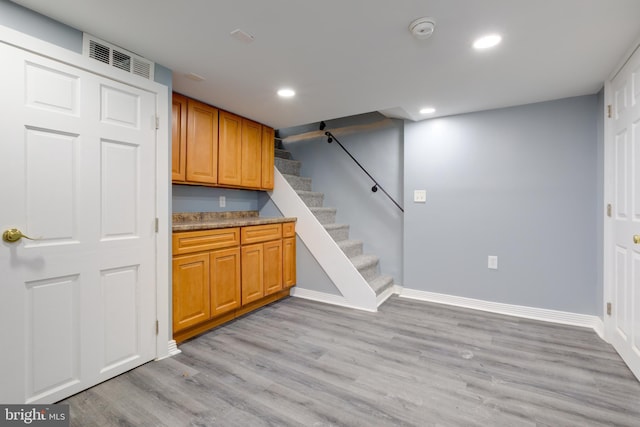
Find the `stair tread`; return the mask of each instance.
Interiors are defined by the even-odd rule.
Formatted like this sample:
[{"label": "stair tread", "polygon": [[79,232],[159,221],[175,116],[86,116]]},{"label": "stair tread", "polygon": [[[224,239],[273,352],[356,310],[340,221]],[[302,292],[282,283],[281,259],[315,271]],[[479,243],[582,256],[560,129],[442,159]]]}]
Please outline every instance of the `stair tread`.
[{"label": "stair tread", "polygon": [[296,190],[296,193],[301,196],[324,196],[324,193],[320,192],[311,191],[303,190]]},{"label": "stair tread", "polygon": [[381,274],[369,281],[368,282],[370,286],[374,291],[378,295],[385,290],[394,284],[394,280],[392,276],[388,275]]},{"label": "stair tread", "polygon": [[337,212],[337,208],[329,207],[310,207],[309,209],[313,212]]},{"label": "stair tread", "polygon": [[324,224],[325,229],[332,230],[340,228],[348,228],[349,226],[348,224],[332,223],[330,224]]},{"label": "stair tread", "polygon": [[292,156],[290,152],[286,150],[276,148],[275,151],[275,156],[279,158],[288,159],[292,159]]},{"label": "stair tread", "polygon": [[358,240],[354,240],[348,239],[349,240],[344,240],[337,242],[336,242],[340,247],[347,246],[354,246],[363,244],[363,241]]},{"label": "stair tread", "polygon": [[358,240],[352,240],[346,239],[344,240],[340,240],[336,242],[345,255],[349,258],[352,259],[362,254],[363,252],[363,242]]},{"label": "stair tread", "polygon": [[293,178],[294,179],[298,179],[307,180],[311,181],[311,178],[297,175],[282,173],[282,175],[285,179],[289,177]]},{"label": "stair tread", "polygon": [[360,269],[373,266],[379,262],[379,257],[375,255],[367,254],[362,254],[364,255],[359,255],[351,259],[351,261],[357,269]]},{"label": "stair tread", "polygon": [[301,161],[292,159],[289,159],[277,157],[277,158],[274,159],[281,162],[289,163],[288,162],[297,164],[301,164]]}]

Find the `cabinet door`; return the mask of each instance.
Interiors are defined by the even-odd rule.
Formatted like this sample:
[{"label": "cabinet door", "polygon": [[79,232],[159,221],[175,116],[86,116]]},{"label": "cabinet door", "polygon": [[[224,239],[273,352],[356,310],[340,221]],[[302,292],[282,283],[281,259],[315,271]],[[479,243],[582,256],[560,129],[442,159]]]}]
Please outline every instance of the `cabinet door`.
[{"label": "cabinet door", "polygon": [[173,258],[173,292],[172,296],[173,306],[173,333],[177,332],[197,324],[210,318],[210,302],[209,285],[210,281],[209,254],[204,253],[186,255]]},{"label": "cabinet door", "polygon": [[296,283],[296,237],[283,238],[283,287],[286,288],[294,286]]},{"label": "cabinet door", "polygon": [[218,180],[219,184],[237,186],[241,186],[242,136],[242,117],[235,115],[221,110],[220,116],[219,149],[219,161]]},{"label": "cabinet door", "polygon": [[211,301],[211,317],[219,315],[239,307],[241,302],[240,287],[240,247],[213,251],[210,254],[210,269],[211,285],[210,289]]},{"label": "cabinet door", "polygon": [[217,183],[218,173],[218,109],[194,100],[188,99],[187,128],[187,144],[186,179],[191,182],[213,184]]},{"label": "cabinet door", "polygon": [[246,304],[264,297],[263,275],[264,269],[263,243],[259,244],[250,245],[241,247],[241,260],[242,306]]},{"label": "cabinet door", "polygon": [[261,167],[262,143],[261,145],[262,135],[262,126],[258,123],[243,118],[242,123],[242,158],[241,173],[242,179],[241,186],[251,188],[260,188],[262,179]]},{"label": "cabinet door", "polygon": [[261,162],[262,163],[261,170],[261,188],[267,190],[272,190],[274,187],[274,153],[275,149],[274,140],[274,129],[266,126],[262,126],[262,134],[261,147],[262,151]]},{"label": "cabinet door", "polygon": [[187,129],[187,98],[174,92],[172,99],[172,181],[184,182],[186,178],[186,151]]},{"label": "cabinet door", "polygon": [[264,294],[265,296],[282,290],[283,265],[282,261],[283,259],[282,240],[273,241],[264,243]]}]

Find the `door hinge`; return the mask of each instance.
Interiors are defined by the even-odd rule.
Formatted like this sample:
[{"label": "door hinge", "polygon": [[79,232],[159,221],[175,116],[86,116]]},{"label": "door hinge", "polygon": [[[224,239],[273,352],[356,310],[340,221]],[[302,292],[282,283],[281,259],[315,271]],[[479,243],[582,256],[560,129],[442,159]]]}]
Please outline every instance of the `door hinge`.
[{"label": "door hinge", "polygon": [[159,231],[159,218],[156,217],[155,220],[155,232],[158,233]]},{"label": "door hinge", "polygon": [[612,303],[608,302],[606,305],[606,309],[607,315],[611,316],[612,312]]},{"label": "door hinge", "polygon": [[612,118],[612,105],[610,104],[608,105],[607,106],[607,116],[608,118]]},{"label": "door hinge", "polygon": [[155,129],[159,129],[160,125],[160,119],[157,115],[155,118]]},{"label": "door hinge", "polygon": [[607,204],[606,211],[606,213],[608,217],[612,217],[612,206],[611,204]]},{"label": "door hinge", "polygon": [[156,320],[156,335],[160,334],[159,333],[159,322],[160,321]]}]

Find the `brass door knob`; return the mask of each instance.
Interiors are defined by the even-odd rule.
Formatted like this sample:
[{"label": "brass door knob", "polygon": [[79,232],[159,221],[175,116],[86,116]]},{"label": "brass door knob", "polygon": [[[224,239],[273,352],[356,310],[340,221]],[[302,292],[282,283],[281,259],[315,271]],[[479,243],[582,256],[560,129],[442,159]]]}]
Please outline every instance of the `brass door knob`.
[{"label": "brass door knob", "polygon": [[640,244],[640,235],[638,234],[637,234],[633,236],[633,242],[636,244]]},{"label": "brass door knob", "polygon": [[31,240],[36,240],[23,234],[19,229],[14,228],[12,229],[8,229],[3,232],[2,236],[2,240],[9,243],[13,243],[18,241],[23,238],[25,238]]}]

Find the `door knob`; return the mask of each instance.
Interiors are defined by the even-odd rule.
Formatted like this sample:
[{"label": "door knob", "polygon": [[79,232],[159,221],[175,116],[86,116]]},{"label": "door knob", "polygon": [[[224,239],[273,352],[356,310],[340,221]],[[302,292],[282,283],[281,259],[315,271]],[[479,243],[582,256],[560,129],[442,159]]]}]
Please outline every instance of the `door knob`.
[{"label": "door knob", "polygon": [[18,241],[23,238],[25,238],[31,240],[37,240],[32,238],[31,238],[23,234],[19,229],[14,228],[12,229],[6,229],[2,235],[2,240],[9,243],[13,243]]},{"label": "door knob", "polygon": [[633,242],[636,244],[640,244],[640,235],[638,234],[637,234],[633,236]]}]

